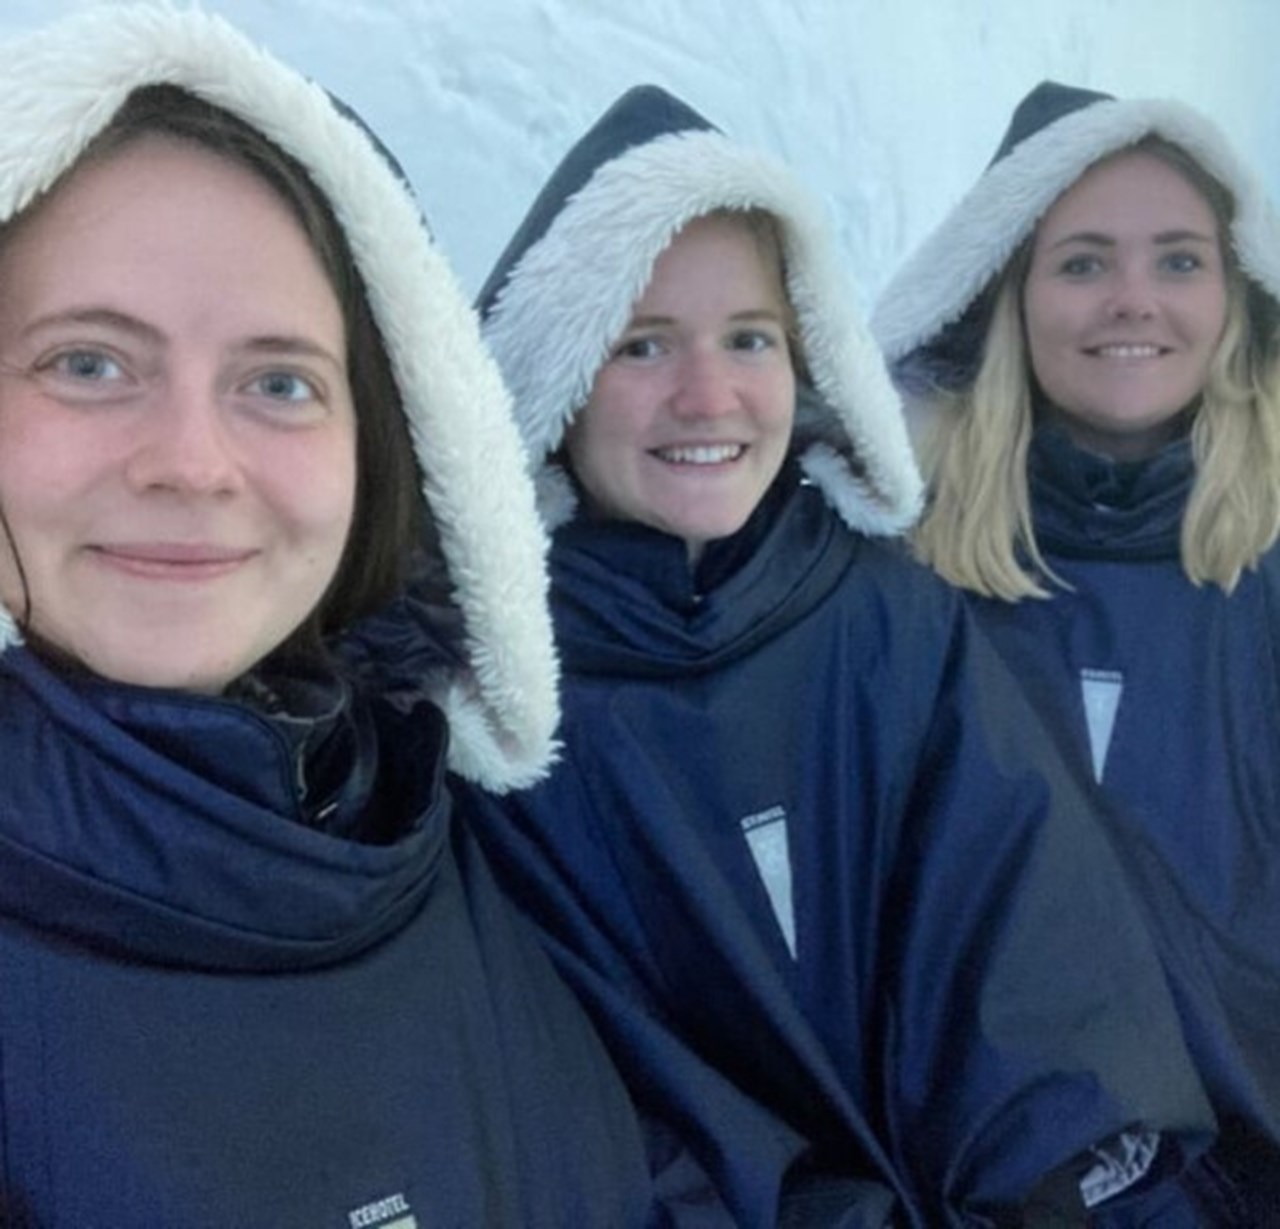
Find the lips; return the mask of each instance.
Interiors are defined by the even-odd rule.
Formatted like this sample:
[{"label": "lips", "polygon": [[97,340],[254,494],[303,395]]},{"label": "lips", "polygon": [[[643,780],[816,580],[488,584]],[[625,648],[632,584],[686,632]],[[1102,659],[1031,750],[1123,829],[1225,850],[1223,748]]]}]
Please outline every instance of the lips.
[{"label": "lips", "polygon": [[745,453],[746,446],[739,443],[709,444],[686,445],[654,449],[652,455],[669,464],[696,466],[712,466],[735,461]]},{"label": "lips", "polygon": [[144,578],[193,581],[211,579],[232,573],[257,554],[257,550],[228,547],[205,543],[148,543],[118,543],[93,545],[88,549],[95,559],[114,570]]}]

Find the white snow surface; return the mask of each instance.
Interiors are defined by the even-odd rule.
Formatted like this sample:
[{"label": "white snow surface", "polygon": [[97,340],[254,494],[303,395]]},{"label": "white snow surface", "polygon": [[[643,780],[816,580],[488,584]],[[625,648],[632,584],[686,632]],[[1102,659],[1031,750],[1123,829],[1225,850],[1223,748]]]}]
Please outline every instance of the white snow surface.
[{"label": "white snow surface", "polygon": [[[1280,4],[1273,0],[206,0],[204,5],[352,104],[403,163],[442,246],[469,292],[476,291],[536,193],[565,150],[621,92],[635,83],[654,82],[679,95],[732,136],[781,156],[826,200],[859,301],[867,308],[892,271],[985,167],[1019,98],[1046,77],[1130,97],[1174,97],[1192,104],[1218,122],[1275,195],[1280,197]],[[2,0],[0,36],[41,24],[96,0]]]}]

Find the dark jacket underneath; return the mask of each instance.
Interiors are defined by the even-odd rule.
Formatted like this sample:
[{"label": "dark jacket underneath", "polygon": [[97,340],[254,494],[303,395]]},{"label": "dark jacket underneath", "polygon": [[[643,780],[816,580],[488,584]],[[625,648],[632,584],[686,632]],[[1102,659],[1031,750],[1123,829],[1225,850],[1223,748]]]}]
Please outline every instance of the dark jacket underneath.
[{"label": "dark jacket underneath", "polygon": [[1073,447],[1060,428],[1046,426],[1035,435],[1029,470],[1037,538],[1052,570],[1072,587],[1045,600],[1012,604],[974,598],[976,615],[1044,711],[1060,723],[1064,743],[1116,803],[1115,832],[1149,905],[1175,985],[1190,1045],[1225,1132],[1215,1160],[1241,1199],[1251,1189],[1255,1207],[1280,1218],[1280,719],[1280,549],[1271,548],[1228,596],[1216,585],[1193,586],[1181,568],[1179,534],[1194,475],[1190,444],[1185,438],[1147,461],[1115,463]]},{"label": "dark jacket underneath", "polygon": [[582,1014],[496,888],[473,840],[453,823],[443,785],[444,721],[428,704],[407,712],[353,696],[348,775],[325,771],[355,813],[341,818],[355,840],[309,826],[299,808],[298,763],[280,726],[240,703],[61,677],[19,648],[0,656],[0,1221],[7,1226],[203,1229],[482,1226],[619,1226],[648,1224],[648,1186],[639,1132],[621,1086]]},{"label": "dark jacket underneath", "polygon": [[[1148,932],[1079,779],[1062,762],[1000,661],[971,629],[958,597],[892,545],[852,535],[790,468],[742,534],[711,546],[691,577],[680,541],[636,525],[577,521],[557,532],[552,553],[554,611],[566,671],[564,760],[546,785],[490,805],[482,835],[500,873],[535,916],[639,1094],[682,1115],[747,1224],[760,1224],[760,1174],[731,1147],[721,1105],[707,1091],[705,1066],[728,1079],[810,1145],[807,1168],[784,1181],[783,1201],[840,1178],[880,1184],[847,1191],[847,1225],[881,1223],[891,1191],[903,1217],[928,1228],[1014,1217],[1044,1175],[1067,1173],[1066,1200],[1082,1212],[1079,1181],[1104,1162],[1087,1150],[1137,1124],[1169,1130],[1147,1182],[1180,1164],[1179,1141],[1193,1149],[1207,1115]],[[1110,1203],[1120,1225],[1133,1197]]]}]

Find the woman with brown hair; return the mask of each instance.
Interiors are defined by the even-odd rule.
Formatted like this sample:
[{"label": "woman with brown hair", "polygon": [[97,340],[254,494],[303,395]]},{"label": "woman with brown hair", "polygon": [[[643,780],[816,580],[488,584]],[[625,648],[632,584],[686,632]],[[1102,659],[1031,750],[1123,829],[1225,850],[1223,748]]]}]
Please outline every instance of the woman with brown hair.
[{"label": "woman with brown hair", "polygon": [[[107,6],[7,45],[0,87],[0,1182],[0,1219],[6,1226],[206,1227],[645,1226],[653,1213],[641,1134],[622,1087],[582,1013],[496,887],[443,782],[445,766],[497,790],[531,782],[547,762],[556,717],[554,660],[543,598],[542,544],[501,384],[407,188],[367,133],[318,88],[200,12]],[[439,642],[416,641],[426,688],[401,689],[370,638],[348,655],[343,638],[395,610],[408,572],[437,578]]]}]

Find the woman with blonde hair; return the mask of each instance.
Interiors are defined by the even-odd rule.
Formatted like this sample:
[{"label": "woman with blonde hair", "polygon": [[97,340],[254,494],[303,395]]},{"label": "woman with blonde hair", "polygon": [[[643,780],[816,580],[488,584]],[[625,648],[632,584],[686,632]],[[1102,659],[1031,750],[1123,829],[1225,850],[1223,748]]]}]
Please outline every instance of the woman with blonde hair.
[{"label": "woman with blonde hair", "polygon": [[1280,929],[1280,526],[1280,224],[1257,183],[1212,123],[1175,101],[1129,100],[1045,82],[1020,104],[995,158],[974,187],[892,280],[876,310],[874,326],[912,403],[930,483],[929,505],[915,534],[916,549],[941,575],[970,594],[972,609],[1063,741],[1115,804],[1112,829],[1156,923],[1190,1043],[1222,1122],[1206,1196],[1225,1225],[1233,1198],[1273,1211],[1280,1203],[1280,963],[1274,940]]}]

